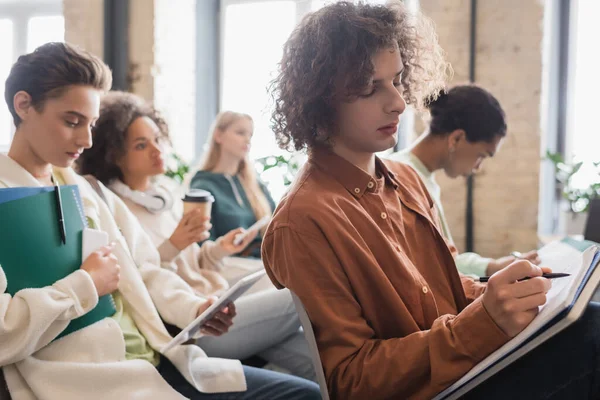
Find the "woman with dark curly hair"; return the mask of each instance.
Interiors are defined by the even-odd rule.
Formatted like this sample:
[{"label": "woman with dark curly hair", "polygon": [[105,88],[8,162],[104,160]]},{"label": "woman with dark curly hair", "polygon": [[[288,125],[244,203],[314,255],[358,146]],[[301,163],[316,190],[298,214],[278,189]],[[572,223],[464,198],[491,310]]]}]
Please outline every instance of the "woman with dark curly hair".
[{"label": "woman with dark curly hair", "polygon": [[[178,190],[168,179],[162,178],[165,171],[165,146],[170,143],[168,126],[158,112],[141,98],[131,93],[112,91],[102,99],[100,117],[94,129],[94,146],[82,154],[76,164],[80,174],[92,175],[120,196],[144,226],[159,250],[162,263],[176,266],[177,271],[195,290],[204,295],[217,295],[227,288],[227,282],[219,272],[223,258],[239,252],[245,248],[251,239],[237,246],[233,244],[234,237],[243,230],[235,229],[212,241],[206,241],[210,227],[209,219],[198,209],[184,215],[182,202],[176,194]],[[195,242],[204,242],[199,247]]]},{"label": "woman with dark curly hair", "polygon": [[[207,239],[210,226],[207,218],[197,209],[183,214],[183,203],[175,186],[162,177],[165,171],[164,163],[165,145],[169,140],[168,127],[157,111],[140,97],[130,93],[112,91],[102,99],[99,117],[93,130],[94,146],[82,153],[77,163],[79,173],[93,175],[117,194],[137,218],[159,251],[163,267],[173,270],[203,297],[219,294],[228,287],[227,269],[235,267],[235,262],[224,263],[224,258],[243,250],[254,238],[251,234],[239,244],[234,244],[234,238],[243,229],[234,229],[214,241],[205,240],[200,247],[196,242]],[[228,332],[218,338],[203,337],[196,343],[211,357],[243,359],[256,355],[301,377],[314,380],[314,372],[307,347],[289,291],[277,291],[266,279],[267,287],[259,291],[242,296],[235,303],[237,314]]]},{"label": "woman with dark curly hair", "polygon": [[[271,88],[274,98],[273,127],[281,146],[308,150],[309,159],[277,209],[263,240],[262,254],[265,267],[276,286],[289,288],[300,299],[312,321],[330,396],[335,399],[431,399],[526,327],[544,303],[551,281],[541,277],[543,269],[521,259],[491,277],[487,287],[457,273],[453,253],[440,232],[435,206],[416,172],[407,165],[378,159],[375,153],[392,148],[397,140],[397,125],[408,102],[418,107],[424,98],[442,88],[446,66],[432,26],[421,14],[410,14],[399,1],[383,6],[338,2],[306,16],[285,43],[279,73]],[[588,334],[598,327],[598,307],[590,307],[582,323],[567,330],[558,340],[534,351],[477,389],[473,398],[506,399],[517,394],[519,398],[597,398],[599,336]],[[566,362],[570,353],[578,362]],[[550,362],[560,358],[561,366]],[[557,377],[550,382],[543,377]]]}]

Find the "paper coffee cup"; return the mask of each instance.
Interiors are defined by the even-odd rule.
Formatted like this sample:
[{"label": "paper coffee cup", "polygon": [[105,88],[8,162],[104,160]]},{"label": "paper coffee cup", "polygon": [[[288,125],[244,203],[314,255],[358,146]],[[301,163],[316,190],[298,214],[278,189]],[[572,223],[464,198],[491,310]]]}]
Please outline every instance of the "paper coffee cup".
[{"label": "paper coffee cup", "polygon": [[211,193],[205,190],[197,189],[192,189],[183,197],[184,215],[194,209],[201,209],[203,214],[208,217],[212,216],[211,215],[212,204],[215,200]]}]

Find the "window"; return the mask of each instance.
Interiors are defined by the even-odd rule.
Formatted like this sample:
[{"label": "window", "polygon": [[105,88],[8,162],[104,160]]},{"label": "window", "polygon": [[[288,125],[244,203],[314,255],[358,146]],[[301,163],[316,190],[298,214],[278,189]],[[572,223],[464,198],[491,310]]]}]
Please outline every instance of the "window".
[{"label": "window", "polygon": [[[281,58],[283,45],[296,25],[306,13],[317,10],[333,0],[221,0],[220,87],[220,100],[219,109],[246,113],[252,116],[254,123],[254,134],[250,157],[254,159],[284,153],[277,145],[275,137],[270,128],[270,118],[272,110],[272,100],[267,91],[268,84],[274,79],[278,63]],[[269,188],[277,200],[283,193],[286,187],[275,178],[263,177],[268,180]],[[412,10],[418,6],[418,0],[408,0]],[[370,0],[369,3],[384,4],[386,0]]]},{"label": "window", "polygon": [[[562,1],[556,0],[547,3],[545,27],[544,52],[543,116],[542,121],[544,135],[542,139],[542,155],[548,151],[562,154],[567,163],[583,162],[581,169],[572,178],[569,185],[574,189],[586,191],[594,183],[600,182],[600,177],[593,163],[600,161],[600,155],[594,152],[600,143],[594,116],[597,93],[600,88],[600,82],[593,69],[595,46],[592,39],[600,33],[600,28],[594,18],[600,10],[600,4],[593,0],[584,0]],[[542,235],[582,234],[585,218],[576,218],[566,211],[567,206],[561,193],[561,187],[557,183],[553,164],[544,161],[541,165],[539,216],[538,232]]]},{"label": "window", "polygon": [[[0,19],[0,37],[4,38],[0,42],[0,54],[2,55],[0,59],[0,75],[1,83],[0,88],[3,94],[4,92],[6,76],[8,76],[13,60],[13,22],[9,19]],[[4,102],[0,108],[0,151],[4,148],[8,146],[12,135],[11,130],[13,125],[11,116]]]},{"label": "window", "polygon": [[64,41],[64,17],[61,15],[56,15],[54,16],[39,16],[30,18],[28,22],[27,37],[27,52],[31,52],[41,45],[50,42],[60,42]]},{"label": "window", "polygon": [[[20,55],[30,52],[39,46],[47,42],[64,40],[64,18],[62,14],[62,0],[46,0],[42,2],[37,0],[5,0],[0,2],[0,52],[0,88],[4,94],[4,84],[13,64]],[[11,116],[3,99],[0,108],[0,152],[7,151],[14,132],[14,128]]]},{"label": "window", "polygon": [[224,9],[221,97],[220,110],[229,110],[250,114],[254,120],[254,138],[251,153],[252,159],[279,153],[275,139],[269,127],[270,111],[270,102],[267,87],[273,78],[278,63],[282,55],[282,47],[296,24],[296,1],[264,1],[248,3],[228,4],[234,2],[226,1]]},{"label": "window", "polygon": [[[196,90],[195,77],[196,44],[195,40],[187,40],[182,43],[182,38],[191,38],[195,35],[196,19],[196,3],[203,0],[178,0],[175,7],[172,1],[155,1],[154,42],[155,69],[157,72],[154,78],[154,105],[162,114],[168,125],[173,147],[179,155],[186,161],[192,160],[194,156],[196,143],[195,131],[196,117]],[[200,93],[207,89],[201,87]]]},{"label": "window", "polygon": [[572,71],[571,89],[572,96],[568,105],[567,146],[567,157],[572,156],[574,161],[580,161],[584,163],[578,174],[573,177],[573,185],[582,189],[600,180],[597,168],[594,167],[593,162],[600,162],[600,127],[596,118],[598,110],[597,106],[600,89],[600,79],[596,70],[596,53],[597,39],[600,35],[600,27],[597,21],[597,17],[600,13],[600,2],[593,0],[579,0],[576,5],[577,10],[575,16],[575,39],[573,43],[575,56],[571,65]]},{"label": "window", "polygon": [[[252,0],[221,0],[222,19],[220,109],[248,113],[254,118],[255,132],[251,154],[252,159],[281,153],[270,129],[271,100],[266,88],[275,76],[277,64],[281,58],[283,45],[296,25],[307,12],[314,11],[331,2],[331,0]],[[384,4],[386,0],[371,0],[372,3]]]}]

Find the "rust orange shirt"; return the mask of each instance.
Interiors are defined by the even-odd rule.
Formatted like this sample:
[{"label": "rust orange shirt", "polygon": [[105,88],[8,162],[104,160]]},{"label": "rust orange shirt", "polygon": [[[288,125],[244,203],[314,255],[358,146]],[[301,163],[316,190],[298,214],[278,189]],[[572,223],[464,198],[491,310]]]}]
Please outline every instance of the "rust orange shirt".
[{"label": "rust orange shirt", "polygon": [[438,229],[436,210],[417,174],[410,167],[391,161],[376,160],[377,179],[342,158],[326,150],[314,151],[277,209],[263,241],[262,256],[267,272],[276,286],[289,288],[300,298],[312,322],[330,393],[334,399],[429,399],[457,380],[476,364],[509,339],[490,317],[478,296],[483,292],[484,286],[458,274],[451,251]]}]

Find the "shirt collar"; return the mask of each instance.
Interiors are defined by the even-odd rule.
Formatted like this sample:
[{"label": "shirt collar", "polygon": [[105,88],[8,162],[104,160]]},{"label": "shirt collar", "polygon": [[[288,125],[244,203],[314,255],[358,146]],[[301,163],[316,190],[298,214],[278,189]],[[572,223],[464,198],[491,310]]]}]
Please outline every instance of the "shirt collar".
[{"label": "shirt collar", "polygon": [[[320,148],[311,150],[309,161],[341,183],[349,193],[359,200],[365,192],[376,192],[382,189],[382,185],[378,184],[378,180],[363,170],[327,149]],[[398,185],[395,176],[380,159],[376,156],[376,172],[383,177],[384,185],[390,185],[397,189]]]},{"label": "shirt collar", "polygon": [[433,174],[417,156],[411,151],[408,153],[408,157],[415,167],[415,169],[425,177],[429,179],[430,178],[432,178]]}]

